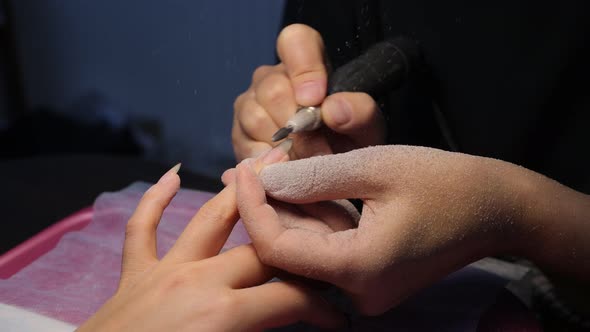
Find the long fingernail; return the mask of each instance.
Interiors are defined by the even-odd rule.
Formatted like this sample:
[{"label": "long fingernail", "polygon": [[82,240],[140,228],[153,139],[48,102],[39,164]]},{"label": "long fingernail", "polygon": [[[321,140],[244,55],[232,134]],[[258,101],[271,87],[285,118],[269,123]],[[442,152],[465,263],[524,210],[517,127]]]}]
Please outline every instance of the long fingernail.
[{"label": "long fingernail", "polygon": [[272,147],[268,147],[270,148],[265,148],[253,150],[251,154],[250,153],[249,158],[257,158],[263,156],[268,153],[272,150]]},{"label": "long fingernail", "polygon": [[182,163],[179,163],[177,164],[168,171],[172,173],[178,174],[179,171],[182,165]]},{"label": "long fingernail", "polygon": [[162,183],[166,181],[174,175],[178,174],[179,171],[181,167],[182,163],[178,163],[168,171],[159,179],[158,183]]},{"label": "long fingernail", "polygon": [[261,159],[262,163],[267,164],[267,165],[281,161],[285,156],[287,156],[293,144],[293,139],[287,139],[276,146],[270,151]]}]

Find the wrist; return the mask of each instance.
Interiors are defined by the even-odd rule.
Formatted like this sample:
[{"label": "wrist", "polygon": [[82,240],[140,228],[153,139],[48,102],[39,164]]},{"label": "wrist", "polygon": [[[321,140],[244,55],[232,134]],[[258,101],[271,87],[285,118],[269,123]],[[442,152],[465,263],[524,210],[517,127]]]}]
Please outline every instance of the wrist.
[{"label": "wrist", "polygon": [[518,212],[517,216],[514,220],[515,228],[515,239],[511,254],[532,259],[531,255],[536,253],[538,244],[537,235],[535,231],[540,225],[535,214],[538,212],[538,205],[542,203],[539,200],[539,192],[542,192],[541,175],[519,166],[510,164],[511,170],[511,178],[509,182],[509,190],[513,190],[517,199],[515,205]]},{"label": "wrist", "polygon": [[526,173],[530,171],[513,164],[495,159],[483,158],[482,167],[475,172],[485,174],[483,183],[478,184],[485,188],[484,196],[488,197],[492,203],[489,207],[493,210],[489,213],[494,217],[490,220],[495,224],[495,232],[490,245],[492,249],[486,255],[501,255],[506,254],[527,257],[530,241],[530,228],[528,224],[530,203],[536,184]]},{"label": "wrist", "polygon": [[518,178],[518,185],[524,199],[524,203],[522,207],[521,238],[518,254],[528,258],[534,262],[547,273],[585,279],[590,278],[590,271],[588,267],[590,260],[590,247],[587,240],[590,235],[590,196],[573,190],[555,181],[535,172],[521,168],[524,174]]}]

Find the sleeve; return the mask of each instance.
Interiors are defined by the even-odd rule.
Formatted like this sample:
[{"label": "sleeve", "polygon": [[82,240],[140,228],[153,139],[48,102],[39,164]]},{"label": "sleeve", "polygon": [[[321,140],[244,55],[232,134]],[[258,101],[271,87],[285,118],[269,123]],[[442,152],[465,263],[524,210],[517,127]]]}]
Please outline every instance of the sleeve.
[{"label": "sleeve", "polygon": [[[287,0],[284,11],[282,27],[295,23],[300,23],[308,25],[320,32],[324,41],[326,53],[326,62],[332,70],[341,66],[359,55],[373,44],[384,39],[384,18],[381,13],[383,6],[382,1],[376,0],[324,0],[320,1],[304,0]],[[432,146],[444,148],[441,143],[440,132],[433,115],[432,108],[432,99],[424,94],[430,94],[425,77],[414,77],[404,87],[378,98],[377,102],[384,116],[387,127],[387,144],[407,144]]]}]

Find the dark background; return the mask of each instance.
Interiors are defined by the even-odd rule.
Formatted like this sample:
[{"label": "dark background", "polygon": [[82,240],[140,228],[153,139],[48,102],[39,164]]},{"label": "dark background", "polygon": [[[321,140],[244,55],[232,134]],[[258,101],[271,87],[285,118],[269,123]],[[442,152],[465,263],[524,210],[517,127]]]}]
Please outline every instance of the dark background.
[{"label": "dark background", "polygon": [[128,1],[64,1],[0,0],[0,212],[0,253],[5,251],[53,223],[80,209],[91,205],[98,194],[105,191],[119,190],[135,181],[154,181],[176,163],[182,162],[181,178],[185,187],[212,190],[220,188],[219,174],[235,164],[231,144],[232,104],[236,96],[248,87],[252,71],[259,65],[275,63],[274,41],[279,30],[284,1],[259,0],[185,1],[132,0]]}]

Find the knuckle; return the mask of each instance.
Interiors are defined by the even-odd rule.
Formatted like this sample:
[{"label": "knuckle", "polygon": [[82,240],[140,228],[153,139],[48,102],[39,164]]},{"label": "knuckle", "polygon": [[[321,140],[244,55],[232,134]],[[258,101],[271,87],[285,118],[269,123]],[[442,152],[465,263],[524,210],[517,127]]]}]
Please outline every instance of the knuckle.
[{"label": "knuckle", "polygon": [[214,306],[218,312],[223,312],[227,313],[232,312],[236,312],[242,307],[240,304],[240,300],[237,296],[233,296],[233,295],[230,291],[226,291],[221,293],[220,295],[216,297]]},{"label": "knuckle", "polygon": [[126,225],[125,230],[125,238],[129,238],[134,236],[139,232],[144,229],[143,225],[137,222],[136,218],[131,218]]},{"label": "knuckle", "polygon": [[269,115],[263,107],[257,103],[255,99],[248,95],[243,94],[238,98],[234,104],[235,116],[232,131],[232,140],[239,139],[240,134],[242,131],[249,136],[250,136],[259,130],[264,129],[270,117]]},{"label": "knuckle", "polygon": [[291,96],[292,92],[292,88],[291,84],[289,80],[285,75],[281,74],[274,74],[270,75],[261,83],[256,92],[257,98],[261,105],[270,105],[278,103]]},{"label": "knuckle", "polygon": [[251,107],[248,113],[248,115],[243,118],[241,122],[246,133],[250,136],[266,128],[269,121],[269,115],[266,110],[261,107]]},{"label": "knuckle", "polygon": [[234,112],[234,113],[238,113],[242,109],[242,105],[243,105],[246,98],[246,92],[245,92],[241,94],[234,100],[233,106]]},{"label": "knuckle", "polygon": [[139,234],[145,234],[155,232],[157,228],[157,224],[151,223],[144,223],[139,220],[130,219],[125,228],[125,238],[130,239],[135,237]]},{"label": "knuckle", "polygon": [[235,147],[239,147],[242,143],[242,135],[240,134],[240,130],[239,126],[234,125],[232,129],[231,136],[231,141],[233,146]]},{"label": "knuckle", "polygon": [[229,209],[224,209],[214,205],[211,201],[208,201],[199,209],[198,214],[199,218],[203,221],[212,221],[214,222],[228,219],[228,215],[227,210]]},{"label": "knuckle", "polygon": [[271,243],[265,242],[259,242],[255,244],[255,251],[258,258],[264,265],[271,266],[275,266],[280,265],[281,262],[286,261],[281,259],[281,250],[277,248],[276,241]]},{"label": "knuckle", "polygon": [[259,67],[255,69],[252,75],[252,83],[255,83],[261,79],[265,76],[272,70],[273,66],[267,65],[262,65],[264,66],[259,66]]},{"label": "knuckle", "polygon": [[183,269],[180,269],[168,274],[162,282],[162,288],[164,292],[168,292],[185,289],[192,283],[193,277]]},{"label": "knuckle", "polygon": [[238,96],[233,103],[234,115],[239,118],[239,117],[243,116],[242,114],[246,111],[249,104],[253,101],[255,101],[255,95],[254,90],[251,88],[249,89]]},{"label": "knuckle", "polygon": [[325,79],[326,74],[324,62],[315,62],[313,63],[307,63],[300,67],[290,69],[289,73],[292,78],[294,85],[299,85],[311,81],[315,81],[321,79]]},{"label": "knuckle", "polygon": [[141,206],[142,205],[152,205],[157,204],[159,207],[162,203],[162,200],[158,184],[155,184],[144,193],[140,201]]},{"label": "knuckle", "polygon": [[127,239],[135,237],[138,234],[145,233],[149,231],[155,231],[157,226],[152,223],[146,223],[141,220],[137,219],[139,218],[132,217],[125,226],[125,238]]}]

